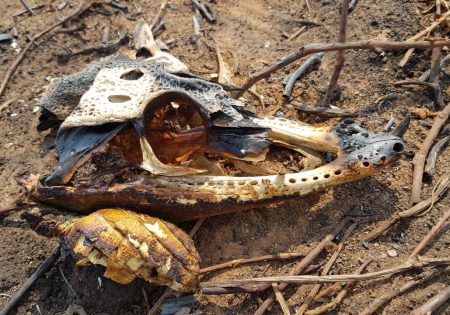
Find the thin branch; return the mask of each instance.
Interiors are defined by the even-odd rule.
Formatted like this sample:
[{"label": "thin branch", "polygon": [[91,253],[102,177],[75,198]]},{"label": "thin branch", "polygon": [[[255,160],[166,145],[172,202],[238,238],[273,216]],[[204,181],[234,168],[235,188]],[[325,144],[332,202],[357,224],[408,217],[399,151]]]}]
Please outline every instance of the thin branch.
[{"label": "thin branch", "polygon": [[302,253],[279,253],[279,254],[259,256],[245,259],[244,258],[238,259],[204,268],[200,269],[200,274],[209,273],[215,271],[224,269],[233,268],[241,265],[253,263],[264,262],[274,260],[281,260],[297,258],[306,256]]},{"label": "thin branch", "polygon": [[414,280],[409,281],[402,286],[393,288],[392,290],[378,297],[363,311],[357,315],[369,315],[373,314],[381,307],[396,297],[425,282],[441,274],[443,270],[441,269],[436,269],[432,271],[426,271],[422,273]]},{"label": "thin branch", "polygon": [[[329,83],[328,89],[324,97],[322,104],[323,107],[329,107],[336,89],[338,78],[339,80],[340,73],[344,65],[345,59],[345,50],[341,50],[336,53],[336,63],[335,68]],[[347,35],[347,22],[349,7],[350,0],[343,0],[339,31],[338,40],[339,43],[345,43]]]},{"label": "thin branch", "polygon": [[222,282],[204,282],[200,283],[200,287],[203,294],[226,294],[240,292],[259,292],[262,284],[266,285],[270,285],[274,282],[280,282],[292,284],[304,284],[327,283],[359,281],[378,279],[386,276],[390,276],[412,270],[421,269],[426,267],[450,265],[450,257],[433,258],[425,257],[421,257],[418,261],[409,261],[391,268],[369,273],[357,275],[353,274],[334,275],[322,276],[304,275],[290,276],[277,276],[245,279],[224,281]]},{"label": "thin branch", "polygon": [[29,7],[25,1],[26,0],[19,0],[22,5],[26,10],[27,11],[32,15],[36,15],[34,11],[33,11],[31,7]]},{"label": "thin branch", "polygon": [[409,259],[412,259],[416,257],[427,245],[437,234],[442,228],[450,217],[450,210],[448,210],[442,218],[438,221],[424,238],[417,246],[411,254],[410,253]]},{"label": "thin branch", "polygon": [[450,136],[446,136],[437,142],[431,149],[426,161],[426,167],[425,165],[424,175],[427,179],[431,181],[434,172],[434,168],[436,163],[437,157],[441,150],[448,144],[450,140]]},{"label": "thin branch", "polygon": [[421,202],[406,210],[399,212],[394,213],[390,218],[377,224],[373,230],[368,234],[362,238],[362,241],[370,241],[382,234],[401,219],[415,216],[421,213],[425,210],[433,206],[436,201],[437,201],[445,194],[449,187],[450,183],[450,175],[447,174],[442,176],[433,189],[433,192],[431,197]]},{"label": "thin branch", "polygon": [[22,298],[26,294],[29,289],[45,272],[51,268],[58,258],[60,254],[60,247],[58,244],[53,250],[49,257],[47,257],[40,267],[28,278],[13,297],[3,308],[0,312],[0,315],[7,315]]},{"label": "thin branch", "polygon": [[[30,12],[26,9],[24,10],[13,14],[12,17],[17,17],[22,15],[28,12]],[[46,5],[42,4],[37,4],[39,5],[35,5],[29,8],[32,10],[37,10],[42,8]],[[12,27],[9,27],[5,30],[8,30],[14,27],[15,26],[10,26]],[[24,20],[19,21],[20,22]]]},{"label": "thin branch", "polygon": [[[443,22],[445,21],[450,14],[450,11],[447,11],[446,13],[441,16],[438,20],[433,23],[428,27],[415,35],[409,38],[407,41],[416,41],[425,36],[431,32]],[[415,47],[411,47],[405,54],[401,61],[399,63],[399,67],[404,67],[409,60],[413,52]]]},{"label": "thin branch", "polygon": [[434,82],[429,82],[417,80],[403,80],[392,83],[393,86],[398,87],[406,85],[417,85],[424,86],[428,87],[432,91],[435,101],[436,105],[437,103],[440,108],[442,106],[444,102],[443,100],[442,91],[439,84],[439,80],[437,79],[436,78]]},{"label": "thin branch", "polygon": [[64,18],[59,20],[53,24],[49,26],[40,32],[34,35],[28,43],[10,66],[7,71],[0,87],[0,97],[2,96],[5,90],[12,75],[13,75],[17,68],[24,58],[26,54],[33,46],[35,42],[47,33],[64,23],[77,17],[84,12],[90,8],[99,0],[86,0],[81,3],[70,15]]},{"label": "thin branch", "polygon": [[414,80],[402,80],[394,82],[391,84],[395,87],[398,87],[406,85],[414,85],[425,86],[433,89],[435,88],[433,84],[434,83],[424,81]]},{"label": "thin branch", "polygon": [[448,286],[442,290],[426,302],[420,307],[411,312],[411,315],[423,315],[430,314],[449,299],[450,299],[450,286]]},{"label": "thin branch", "polygon": [[444,102],[442,94],[442,90],[440,86],[440,74],[441,70],[440,66],[441,54],[441,47],[435,47],[437,48],[433,48],[432,52],[431,65],[429,81],[436,87],[433,90],[433,94],[436,101],[434,108],[436,110],[440,108],[444,105]]},{"label": "thin branch", "polygon": [[[445,57],[440,60],[440,69],[444,68],[450,61],[450,54],[447,54]],[[429,79],[431,71],[431,69],[430,69],[426,71],[416,80],[421,81],[426,81]]]},{"label": "thin branch", "polygon": [[440,112],[439,112],[434,121],[433,125],[426,138],[422,144],[419,150],[414,157],[413,162],[414,168],[412,189],[411,196],[411,202],[415,203],[420,200],[421,190],[424,168],[425,162],[429,151],[434,141],[438,135],[442,127],[446,122],[450,114],[450,103]]},{"label": "thin branch", "polygon": [[363,40],[359,41],[342,43],[334,43],[312,44],[301,47],[294,53],[285,57],[276,63],[266,68],[251,75],[247,81],[241,88],[241,89],[233,94],[233,98],[238,98],[248,89],[256,83],[261,80],[268,77],[273,73],[298,60],[299,59],[309,55],[321,52],[327,52],[354,49],[352,50],[361,49],[374,49],[379,48],[385,50],[401,50],[410,48],[425,49],[429,49],[435,47],[439,47],[450,46],[450,40],[429,42],[427,41],[417,42],[411,41],[399,42],[372,40]]},{"label": "thin branch", "polygon": [[58,268],[63,280],[71,292],[78,301],[80,301],[80,299],[78,295],[71,285],[66,277],[63,272],[61,266],[58,266]]},{"label": "thin branch", "polygon": [[296,81],[303,75],[304,75],[307,70],[316,64],[320,62],[324,55],[324,53],[319,53],[312,56],[307,59],[291,74],[289,76],[286,82],[285,87],[282,95],[288,99],[291,97],[293,88]]},{"label": "thin branch", "polygon": [[277,283],[272,283],[272,287],[276,298],[279,303],[284,315],[289,315],[291,314],[289,308],[283,295],[280,289],[279,288]]},{"label": "thin branch", "polygon": [[164,15],[165,13],[168,1],[169,0],[163,0],[160,6],[159,10],[157,14],[154,18],[149,26],[150,26],[150,29],[153,29],[160,21]]},{"label": "thin branch", "polygon": [[294,101],[293,100],[290,104],[296,109],[301,112],[314,115],[321,117],[332,118],[340,118],[357,117],[358,113],[346,111],[338,108],[320,107],[312,106],[304,104]]},{"label": "thin branch", "polygon": [[167,286],[165,290],[163,293],[160,297],[155,303],[152,307],[147,313],[147,315],[155,315],[159,311],[160,307],[165,300],[173,294],[176,292],[172,289],[168,287]]},{"label": "thin branch", "polygon": [[[304,258],[298,263],[294,267],[290,272],[290,275],[295,275],[302,274],[308,267],[312,262],[325,248],[345,227],[350,221],[349,219],[344,219],[331,234],[326,235],[322,241]],[[259,315],[263,314],[268,307],[274,302],[275,296],[274,294],[271,294],[256,311],[255,315],[259,314]],[[269,285],[265,284],[257,286],[260,291],[262,291],[270,287],[270,286],[273,281]],[[288,285],[287,283],[281,283],[279,286],[280,290],[284,290]]]},{"label": "thin branch", "polygon": [[288,38],[288,40],[289,42],[295,39],[300,35],[305,32],[308,28],[308,26],[304,25],[300,28]]},{"label": "thin branch", "polygon": [[210,23],[215,23],[216,21],[216,19],[213,14],[209,11],[207,6],[206,5],[201,3],[197,0],[192,0],[193,5],[196,7],[207,20]]},{"label": "thin branch", "polygon": [[[352,290],[356,282],[350,282],[345,285],[345,288],[341,291],[339,293],[335,298],[328,303],[306,312],[306,315],[316,315],[331,311],[335,309],[345,297],[350,290]],[[373,260],[371,259],[367,259],[369,260],[364,261],[354,274],[357,275],[361,274]]]}]

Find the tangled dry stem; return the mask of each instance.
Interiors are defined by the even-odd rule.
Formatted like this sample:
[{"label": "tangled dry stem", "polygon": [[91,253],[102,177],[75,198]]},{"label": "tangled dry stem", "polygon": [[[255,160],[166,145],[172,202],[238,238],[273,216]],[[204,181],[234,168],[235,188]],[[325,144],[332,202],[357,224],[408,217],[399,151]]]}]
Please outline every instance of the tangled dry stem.
[{"label": "tangled dry stem", "polygon": [[[326,313],[324,312],[329,312],[337,308],[349,291],[351,291],[356,283],[357,282],[348,282],[345,286],[337,295],[337,296],[328,303],[322,305],[314,309],[310,310],[305,313],[307,315],[316,315]],[[361,274],[373,260],[372,259],[368,259],[362,263],[360,267],[356,270],[354,274],[357,275]]]},{"label": "tangled dry stem", "polygon": [[431,271],[426,271],[420,274],[415,280],[411,280],[399,287],[395,287],[390,291],[378,297],[363,311],[357,315],[370,315],[375,313],[381,307],[389,302],[396,297],[406,292],[415,287],[432,279],[441,274],[442,270],[438,269]]},{"label": "tangled dry stem", "polygon": [[[325,236],[323,240],[304,258],[298,263],[293,268],[290,273],[292,275],[296,275],[304,273],[308,267],[313,261],[325,248],[345,227],[350,221],[349,219],[344,219],[337,227],[333,232]],[[255,315],[259,314],[263,314],[268,307],[274,302],[275,296],[276,295],[272,294],[261,304],[261,306],[256,310]],[[289,283],[281,283],[279,286],[280,290],[285,290]],[[269,287],[271,287],[266,284],[258,286],[260,290],[265,290]]]},{"label": "tangled dry stem", "polygon": [[[343,248],[345,242],[356,227],[357,223],[353,223],[346,231],[341,241],[336,250],[325,265],[323,269],[321,274],[324,276],[328,274],[331,270],[339,255]],[[322,284],[316,284],[311,290],[308,296],[305,301],[296,312],[296,315],[300,315],[304,314],[315,297],[320,290]]]},{"label": "tangled dry stem", "polygon": [[0,97],[2,96],[8,84],[10,79],[16,70],[18,66],[23,60],[28,52],[34,45],[36,41],[52,30],[66,22],[71,20],[77,17],[92,7],[98,0],[87,0],[80,3],[80,4],[71,14],[64,18],[59,20],[53,24],[49,26],[40,32],[34,35],[28,43],[10,66],[7,71],[3,80],[0,86]]},{"label": "tangled dry stem", "polygon": [[441,47],[450,46],[450,40],[429,42],[427,41],[406,41],[400,42],[373,40],[362,40],[358,41],[341,43],[336,43],[314,44],[302,46],[293,54],[289,55],[272,65],[251,75],[249,79],[241,87],[241,89],[233,94],[233,98],[238,98],[247,90],[259,81],[270,76],[271,74],[304,57],[315,53],[336,51],[354,49],[352,50],[363,49],[371,49],[394,50],[401,50],[410,48],[423,49],[429,49],[435,47]]},{"label": "tangled dry stem", "polygon": [[402,273],[406,271],[421,269],[427,267],[450,265],[450,257],[431,258],[429,257],[421,257],[420,259],[414,260],[410,260],[404,263],[391,268],[369,273],[357,275],[353,274],[348,274],[324,276],[302,275],[292,276],[294,275],[256,278],[226,281],[220,282],[205,282],[199,284],[203,294],[225,294],[241,292],[259,292],[262,285],[270,285],[274,282],[280,282],[288,284],[305,284],[328,283],[371,280]]}]

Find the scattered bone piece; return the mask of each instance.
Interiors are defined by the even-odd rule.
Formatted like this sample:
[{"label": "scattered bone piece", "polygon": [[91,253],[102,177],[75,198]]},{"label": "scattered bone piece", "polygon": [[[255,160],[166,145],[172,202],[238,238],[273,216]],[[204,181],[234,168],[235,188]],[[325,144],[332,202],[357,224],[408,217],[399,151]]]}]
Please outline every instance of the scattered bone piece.
[{"label": "scattered bone piece", "polygon": [[145,22],[141,22],[136,26],[135,33],[135,40],[134,47],[136,51],[136,56],[138,56],[145,51],[152,56],[146,59],[150,62],[157,62],[164,65],[169,71],[174,72],[190,72],[187,66],[177,58],[170,54],[162,51],[158,46],[153,36],[152,31],[149,25]]}]

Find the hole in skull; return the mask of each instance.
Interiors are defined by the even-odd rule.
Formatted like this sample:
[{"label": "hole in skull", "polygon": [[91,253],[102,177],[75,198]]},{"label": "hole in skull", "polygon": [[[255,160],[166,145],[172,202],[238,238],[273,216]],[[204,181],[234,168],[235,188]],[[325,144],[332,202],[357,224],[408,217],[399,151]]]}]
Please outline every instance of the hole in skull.
[{"label": "hole in skull", "polygon": [[144,75],[142,71],[138,69],[135,69],[123,74],[122,74],[120,78],[126,80],[137,80],[143,76]]},{"label": "hole in skull", "polygon": [[108,98],[108,100],[112,103],[121,103],[126,102],[132,99],[129,96],[125,95],[110,95]]},{"label": "hole in skull", "polygon": [[404,147],[402,143],[398,142],[396,143],[395,143],[393,147],[393,151],[399,153],[403,152]]},{"label": "hole in skull", "polygon": [[205,150],[207,146],[207,134],[203,119],[197,108],[193,105],[183,100],[172,100],[174,101],[161,104],[146,111],[145,118],[145,135],[158,159],[163,163],[168,164],[180,164],[187,161],[195,153],[200,152]]},{"label": "hole in skull", "polygon": [[370,165],[370,163],[366,161],[364,162],[363,163],[364,168],[365,167],[369,167]]}]

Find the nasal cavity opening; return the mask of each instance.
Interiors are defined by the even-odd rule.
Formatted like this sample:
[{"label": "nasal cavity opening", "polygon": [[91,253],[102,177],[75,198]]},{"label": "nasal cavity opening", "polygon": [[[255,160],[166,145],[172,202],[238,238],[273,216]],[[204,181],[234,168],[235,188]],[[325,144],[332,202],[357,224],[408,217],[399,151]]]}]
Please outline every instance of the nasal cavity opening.
[{"label": "nasal cavity opening", "polygon": [[396,143],[395,143],[392,150],[397,153],[399,153],[403,152],[404,148],[404,145],[402,143],[398,142]]},{"label": "nasal cavity opening", "polygon": [[130,97],[126,95],[110,95],[108,98],[108,100],[112,103],[121,103],[126,102],[132,99]]},{"label": "nasal cavity opening", "polygon": [[188,100],[181,98],[169,98],[156,104],[152,104],[145,110],[145,135],[155,154],[162,163],[169,164],[181,164],[187,161],[195,153],[205,150],[207,145],[207,130],[203,118],[196,105]]},{"label": "nasal cavity opening", "polygon": [[140,69],[136,69],[132,70],[123,74],[122,74],[120,78],[126,80],[137,80],[141,78],[144,74]]}]

